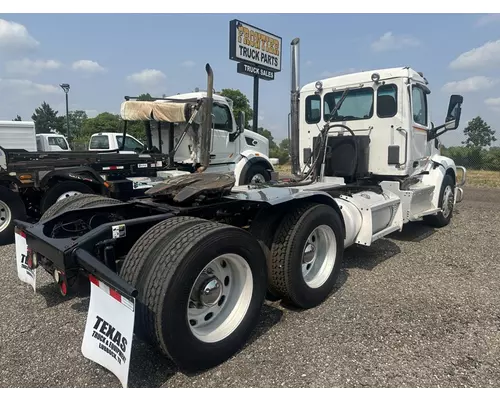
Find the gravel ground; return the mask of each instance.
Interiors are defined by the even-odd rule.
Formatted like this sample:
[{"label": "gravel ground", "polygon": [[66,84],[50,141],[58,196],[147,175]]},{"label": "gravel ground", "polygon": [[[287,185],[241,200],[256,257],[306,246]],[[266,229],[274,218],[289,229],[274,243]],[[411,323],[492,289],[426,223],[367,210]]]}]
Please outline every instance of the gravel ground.
[{"label": "gravel ground", "polygon": [[[465,201],[460,204],[451,225],[437,231],[418,224],[411,225],[387,239],[380,239],[370,248],[351,248],[346,251],[344,268],[336,291],[325,303],[315,309],[299,312],[274,303],[265,304],[260,324],[250,343],[237,355],[222,365],[203,374],[188,376],[176,371],[168,360],[157,357],[149,346],[135,340],[131,360],[130,385],[144,387],[455,387],[496,387],[500,382],[500,190],[467,188]],[[83,357],[80,350],[88,303],[85,291],[71,298],[60,298],[46,273],[39,274],[39,292],[36,296],[28,287],[18,281],[15,272],[14,246],[0,247],[0,282],[2,289],[0,296],[0,387],[120,387],[119,382],[111,373]]]}]

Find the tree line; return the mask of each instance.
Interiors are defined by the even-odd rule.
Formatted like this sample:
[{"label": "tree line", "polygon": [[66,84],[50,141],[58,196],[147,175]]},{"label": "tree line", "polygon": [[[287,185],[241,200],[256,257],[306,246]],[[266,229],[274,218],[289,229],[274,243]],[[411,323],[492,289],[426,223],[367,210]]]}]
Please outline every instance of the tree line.
[{"label": "tree line", "polygon": [[[66,115],[59,115],[58,111],[54,110],[45,100],[40,106],[35,109],[31,117],[35,124],[36,133],[45,133],[56,132],[64,135],[69,138],[70,144],[73,149],[85,149],[92,134],[100,132],[123,132],[123,123],[119,114],[115,114],[108,112],[101,113],[94,117],[89,117],[85,111],[81,110],[76,110],[68,112],[69,126],[69,135]],[[141,140],[145,141],[145,132],[143,123],[140,121],[132,121],[127,124],[127,132]],[[148,93],[138,96],[138,100],[153,100],[152,96]],[[21,117],[18,115],[12,121],[21,121]]]}]

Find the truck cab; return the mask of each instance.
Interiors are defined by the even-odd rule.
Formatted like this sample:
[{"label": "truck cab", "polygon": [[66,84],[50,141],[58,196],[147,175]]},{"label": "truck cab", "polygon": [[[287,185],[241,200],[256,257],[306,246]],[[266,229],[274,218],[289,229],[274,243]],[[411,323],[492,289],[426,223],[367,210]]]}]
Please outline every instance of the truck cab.
[{"label": "truck cab", "polygon": [[[212,121],[212,133],[210,157],[210,165],[207,171],[221,173],[227,172],[236,174],[238,184],[245,184],[250,182],[267,181],[271,179],[272,164],[269,159],[269,142],[266,137],[245,128],[244,114],[234,116],[232,100],[217,94],[213,94]],[[167,153],[177,146],[174,158],[174,162],[179,165],[190,165],[196,162],[195,150],[196,146],[195,139],[196,135],[190,129],[187,135],[182,136],[186,123],[155,123],[151,124],[152,145],[157,148],[160,152]],[[167,102],[174,100],[197,100],[206,98],[207,92],[192,92],[155,100],[157,102]],[[169,137],[173,132],[173,141],[169,141]]]},{"label": "truck cab", "polygon": [[[123,133],[111,132],[100,132],[92,135],[89,141],[88,151],[101,151],[116,150],[122,147],[121,146],[123,141]],[[119,153],[126,154],[132,154],[137,152],[141,152],[145,149],[145,145],[137,139],[131,135],[127,134],[125,138],[124,149]]]},{"label": "truck cab", "polygon": [[53,133],[42,133],[36,135],[37,151],[42,152],[57,152],[72,151],[64,135]]},{"label": "truck cab", "polygon": [[[307,150],[300,153],[300,165],[303,166],[314,145],[314,139],[318,134],[321,126],[330,120],[336,125],[329,133],[329,146],[334,153],[340,151],[345,157],[345,141],[341,147],[342,137],[352,135],[346,128],[350,129],[356,138],[358,150],[358,174],[399,177],[410,176],[425,167],[431,158],[439,157],[440,151],[437,137],[446,130],[457,129],[451,126],[441,126],[442,132],[437,132],[432,123],[429,108],[431,91],[428,86],[428,81],[422,74],[408,67],[375,70],[338,76],[307,84],[300,90],[300,147]],[[459,118],[453,118],[453,114],[462,100],[461,96],[453,95],[450,99],[448,120],[453,119],[458,127]],[[331,112],[342,98],[346,93],[340,106],[332,116]],[[452,160],[447,159],[448,164],[453,165]]]}]

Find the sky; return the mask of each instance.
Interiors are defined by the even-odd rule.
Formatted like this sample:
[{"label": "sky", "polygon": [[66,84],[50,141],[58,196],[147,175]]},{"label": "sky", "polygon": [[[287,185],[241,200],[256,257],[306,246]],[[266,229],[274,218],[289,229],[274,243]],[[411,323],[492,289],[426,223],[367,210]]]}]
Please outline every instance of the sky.
[{"label": "sky", "polygon": [[500,134],[500,14],[234,14],[0,14],[0,120],[12,120],[18,113],[24,121],[30,118],[35,108],[45,101],[61,114],[65,114],[65,97],[59,83],[70,83],[69,110],[85,110],[91,118],[101,112],[118,113],[125,94],[132,96],[147,92],[154,96],[171,95],[206,88],[205,64],[209,62],[214,71],[214,89],[232,88],[239,89],[253,102],[253,78],[237,73],[237,62],[229,60],[229,21],[235,18],[282,37],[282,71],[275,74],[275,81],[260,81],[259,126],[269,129],[277,140],[287,137],[287,117],[290,106],[290,40],[300,37],[300,85],[331,76],[357,71],[407,66],[423,72],[431,87],[431,119],[437,125],[443,123],[450,94],[462,94],[464,98],[461,125],[458,130],[445,133],[441,139],[446,146],[457,145],[464,139],[463,132],[468,120],[479,115]]}]

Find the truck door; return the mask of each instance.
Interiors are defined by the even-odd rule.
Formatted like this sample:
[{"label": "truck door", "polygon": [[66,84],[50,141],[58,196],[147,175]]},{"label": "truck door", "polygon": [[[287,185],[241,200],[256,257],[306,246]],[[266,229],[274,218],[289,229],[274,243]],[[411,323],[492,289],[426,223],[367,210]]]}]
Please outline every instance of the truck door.
[{"label": "truck door", "polygon": [[410,160],[411,162],[420,161],[427,155],[427,134],[430,127],[430,124],[428,112],[428,102],[427,95],[429,92],[427,88],[420,84],[412,84],[410,88],[411,92],[411,114],[412,118],[411,125],[411,155]]},{"label": "truck door", "polygon": [[236,144],[237,141],[231,142],[229,139],[229,134],[235,132],[236,126],[233,116],[228,106],[225,104],[214,102],[213,105],[213,125],[214,129],[212,139],[211,160],[211,164],[230,163],[237,153]]}]

